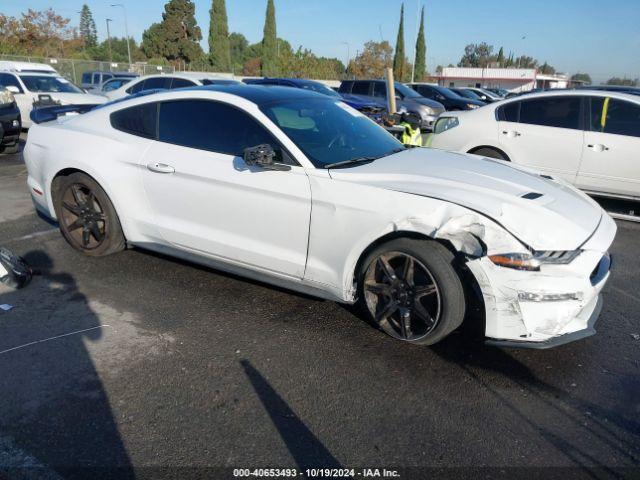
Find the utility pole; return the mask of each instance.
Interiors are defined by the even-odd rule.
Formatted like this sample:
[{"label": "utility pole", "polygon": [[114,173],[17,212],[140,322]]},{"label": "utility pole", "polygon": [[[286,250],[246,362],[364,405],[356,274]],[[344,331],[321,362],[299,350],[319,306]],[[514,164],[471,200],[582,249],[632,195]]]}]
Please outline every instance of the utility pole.
[{"label": "utility pole", "polygon": [[109,26],[110,22],[113,22],[113,20],[108,18],[106,20],[107,35],[108,39],[109,57],[110,63],[113,63],[112,50],[111,38],[110,33],[110,28]]},{"label": "utility pole", "polygon": [[127,14],[126,8],[124,4],[111,4],[111,7],[120,7],[122,8],[124,13],[125,27],[126,41],[127,45],[128,57],[128,61],[131,69],[131,67],[132,63],[130,45],[128,29]]},{"label": "utility pole", "polygon": [[341,42],[342,45],[346,45],[347,49],[346,69],[346,71],[348,71],[350,60],[350,43],[348,42]]}]

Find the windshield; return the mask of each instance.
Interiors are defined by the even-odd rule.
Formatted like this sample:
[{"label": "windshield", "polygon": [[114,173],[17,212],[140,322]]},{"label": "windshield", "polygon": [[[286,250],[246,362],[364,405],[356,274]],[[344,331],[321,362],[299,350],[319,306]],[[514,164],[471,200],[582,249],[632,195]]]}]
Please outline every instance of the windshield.
[{"label": "windshield", "polygon": [[412,98],[421,97],[421,95],[417,92],[411,88],[406,86],[406,85],[400,83],[396,83],[395,88],[396,92],[398,92],[405,98]]},{"label": "windshield", "polygon": [[476,100],[480,100],[480,97],[474,92],[470,90],[459,90],[459,93],[464,97]]},{"label": "windshield", "polygon": [[448,88],[438,87],[433,87],[435,90],[446,98],[451,99],[458,99],[458,100],[462,97]]},{"label": "windshield", "polygon": [[331,99],[305,99],[288,101],[265,105],[260,108],[302,151],[316,167],[321,168],[335,163],[366,158],[380,158],[405,148],[397,139],[358,111],[339,101]]},{"label": "windshield", "polygon": [[335,91],[323,84],[318,82],[306,82],[301,84],[301,87],[304,89],[309,90],[332,97],[336,97],[340,98],[340,95]]},{"label": "windshield", "polygon": [[37,76],[33,75],[21,75],[20,77],[27,89],[32,92],[41,92],[48,93],[52,92],[69,93],[83,93],[82,90],[77,87],[67,80],[61,77],[56,77],[48,75]]}]

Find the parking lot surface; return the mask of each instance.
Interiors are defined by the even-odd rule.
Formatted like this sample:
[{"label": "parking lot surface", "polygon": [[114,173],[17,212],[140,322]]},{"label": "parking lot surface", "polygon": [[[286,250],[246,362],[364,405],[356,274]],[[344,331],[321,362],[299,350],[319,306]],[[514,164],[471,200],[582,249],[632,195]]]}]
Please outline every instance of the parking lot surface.
[{"label": "parking lot surface", "polygon": [[25,257],[39,273],[27,288],[16,292],[0,286],[0,303],[14,306],[0,315],[0,465],[7,467],[40,466],[42,478],[83,476],[67,467],[120,467],[119,478],[139,476],[152,467],[416,467],[530,467],[567,467],[599,478],[637,473],[640,460],[640,242],[640,224],[621,222],[612,252],[616,261],[595,337],[548,351],[492,349],[457,332],[431,349],[406,345],[374,329],[348,308],[135,249],[105,258],[87,258],[69,248],[55,228],[34,213],[25,184],[26,170],[19,155],[0,157],[0,244]]}]

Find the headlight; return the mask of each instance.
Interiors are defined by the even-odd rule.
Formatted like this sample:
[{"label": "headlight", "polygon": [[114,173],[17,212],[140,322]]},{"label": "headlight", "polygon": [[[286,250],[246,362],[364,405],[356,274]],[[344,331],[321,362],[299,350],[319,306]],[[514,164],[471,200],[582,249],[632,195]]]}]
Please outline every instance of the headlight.
[{"label": "headlight", "polygon": [[479,106],[474,104],[467,104],[466,106],[470,109],[475,109],[479,108]]},{"label": "headlight", "polygon": [[519,270],[536,271],[540,271],[540,261],[535,258],[531,254],[517,253],[507,253],[503,254],[492,255],[488,258],[496,265]]},{"label": "headlight", "polygon": [[0,105],[11,104],[15,102],[15,98],[11,92],[5,89],[1,89],[3,90],[0,90]]},{"label": "headlight", "polygon": [[457,117],[442,117],[437,120],[434,129],[434,133],[439,134],[449,130],[459,125],[459,121]]}]

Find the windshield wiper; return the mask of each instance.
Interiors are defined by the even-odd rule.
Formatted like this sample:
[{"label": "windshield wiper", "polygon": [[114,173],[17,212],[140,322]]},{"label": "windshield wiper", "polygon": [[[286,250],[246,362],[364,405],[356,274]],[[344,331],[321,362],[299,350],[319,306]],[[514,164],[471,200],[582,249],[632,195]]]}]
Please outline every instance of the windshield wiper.
[{"label": "windshield wiper", "polygon": [[378,159],[380,157],[360,157],[358,158],[352,159],[324,165],[324,169],[342,168],[351,166],[359,164],[363,164],[370,163]]}]

